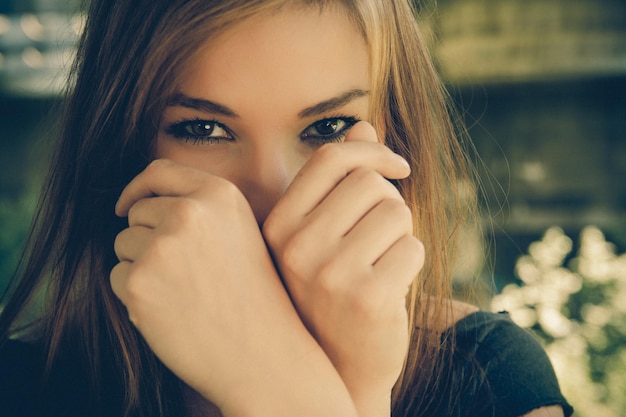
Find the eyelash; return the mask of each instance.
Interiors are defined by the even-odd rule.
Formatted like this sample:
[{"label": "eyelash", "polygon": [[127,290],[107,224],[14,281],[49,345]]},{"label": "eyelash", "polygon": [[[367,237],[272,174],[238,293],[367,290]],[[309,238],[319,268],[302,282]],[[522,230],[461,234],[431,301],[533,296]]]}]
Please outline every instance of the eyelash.
[{"label": "eyelash", "polygon": [[[174,137],[194,144],[215,143],[233,141],[235,137],[234,133],[227,127],[218,121],[196,118],[181,120],[172,124],[165,129],[166,133]],[[352,126],[353,126],[361,120],[353,116],[337,115],[315,121],[305,128],[299,135],[301,140],[308,142],[315,146],[320,146],[325,143],[335,142],[339,142],[343,140]],[[307,131],[320,129],[323,123],[334,123],[340,122],[344,124],[338,131],[327,135],[306,133]],[[205,128],[210,127],[205,135],[191,133],[186,129],[196,127]],[[228,135],[226,136],[210,136],[216,128],[222,130]]]},{"label": "eyelash", "polygon": [[[166,132],[175,138],[196,144],[211,143],[216,143],[224,141],[230,141],[234,140],[234,134],[224,125],[215,120],[209,120],[197,118],[192,119],[184,119],[174,123],[166,128]],[[206,135],[189,133],[186,129],[191,128],[195,126],[211,126]],[[208,136],[217,128],[226,132],[229,136]]]},{"label": "eyelash", "polygon": [[[353,126],[361,120],[353,116],[337,115],[336,116],[328,117],[315,122],[306,127],[300,135],[301,140],[311,142],[315,145],[320,146],[325,143],[336,142],[342,141]],[[326,136],[322,135],[313,136],[315,135],[305,134],[310,129],[317,128],[315,127],[325,122],[334,122],[339,121],[345,124],[344,126],[336,132]]]}]

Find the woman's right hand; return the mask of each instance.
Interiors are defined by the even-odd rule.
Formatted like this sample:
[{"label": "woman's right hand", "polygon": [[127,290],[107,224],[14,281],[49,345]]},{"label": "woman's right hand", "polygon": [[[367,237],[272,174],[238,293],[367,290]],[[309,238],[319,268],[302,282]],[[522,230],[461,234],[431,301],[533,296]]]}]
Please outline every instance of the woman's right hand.
[{"label": "woman's right hand", "polygon": [[166,160],[156,160],[130,182],[121,195],[116,208],[117,216],[128,216],[129,226],[117,236],[114,249],[120,261],[111,272],[111,284],[115,293],[126,306],[130,319],[162,362],[190,386],[217,405],[224,415],[306,415],[347,416],[354,415],[354,407],[344,384],[325,354],[303,325],[275,269],[251,209],[244,197],[232,183],[202,171]]}]

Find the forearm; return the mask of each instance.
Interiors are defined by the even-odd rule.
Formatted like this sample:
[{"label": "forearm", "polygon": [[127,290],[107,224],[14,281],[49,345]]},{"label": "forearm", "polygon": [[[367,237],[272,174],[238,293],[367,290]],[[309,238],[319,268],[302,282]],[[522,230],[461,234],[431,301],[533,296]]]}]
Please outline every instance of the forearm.
[{"label": "forearm", "polygon": [[247,373],[246,377],[236,384],[236,389],[226,394],[219,405],[224,417],[335,417],[361,417],[347,388],[340,376],[324,352],[306,330],[302,329],[307,335],[293,335],[293,343],[277,348],[273,346],[273,355],[264,355],[268,360],[263,363],[251,364],[254,370]]}]

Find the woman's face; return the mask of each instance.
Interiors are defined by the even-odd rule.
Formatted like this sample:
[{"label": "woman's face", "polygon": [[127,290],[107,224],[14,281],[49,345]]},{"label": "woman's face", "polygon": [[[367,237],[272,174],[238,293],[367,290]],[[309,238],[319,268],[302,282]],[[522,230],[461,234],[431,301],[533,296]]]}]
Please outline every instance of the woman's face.
[{"label": "woman's face", "polygon": [[353,23],[338,9],[290,9],[244,21],[204,44],[200,52],[183,69],[179,92],[171,98],[162,118],[157,139],[157,157],[171,159],[180,163],[193,166],[224,178],[238,186],[250,203],[260,225],[299,170],[317,148],[326,142],[341,141],[349,128],[359,120],[368,120],[369,86],[368,56],[365,41]]}]

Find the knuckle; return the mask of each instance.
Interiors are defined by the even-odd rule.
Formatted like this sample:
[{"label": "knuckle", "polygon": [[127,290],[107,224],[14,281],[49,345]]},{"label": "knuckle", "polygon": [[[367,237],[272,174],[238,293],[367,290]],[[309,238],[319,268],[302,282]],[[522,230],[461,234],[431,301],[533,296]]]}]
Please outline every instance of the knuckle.
[{"label": "knuckle", "polygon": [[398,189],[393,184],[377,171],[373,169],[364,167],[360,167],[353,170],[350,175],[356,182],[362,184],[369,189],[375,189],[379,194],[388,198],[393,198],[404,201]]},{"label": "knuckle", "polygon": [[127,216],[129,225],[130,224],[135,224],[140,216],[142,212],[142,208],[144,207],[146,203],[146,199],[141,199],[137,201],[129,208]]},{"label": "knuckle", "polygon": [[123,257],[123,253],[122,253],[125,241],[126,234],[128,229],[125,229],[118,233],[114,240],[114,251],[117,257],[121,260]]},{"label": "knuckle", "polygon": [[279,219],[280,216],[275,215],[275,211],[272,211],[263,223],[262,228],[262,233],[264,238],[270,247],[275,248],[279,246],[282,239],[283,231],[283,223]]},{"label": "knuckle", "polygon": [[422,269],[425,261],[425,248],[423,243],[418,239],[416,237],[407,235],[401,240],[400,244],[405,246],[405,250],[412,256],[408,256],[407,259],[412,262],[411,268],[417,272]]},{"label": "knuckle", "polygon": [[397,187],[391,182],[381,175],[379,175],[378,182],[378,186],[383,190],[383,194],[390,198],[393,198],[400,201],[404,204],[404,199]]},{"label": "knuckle", "polygon": [[344,288],[344,284],[347,280],[347,275],[346,265],[342,262],[340,257],[332,257],[322,264],[320,266],[316,275],[316,284],[324,293],[336,295],[346,292],[348,288]]},{"label": "knuckle", "polygon": [[122,288],[125,282],[125,271],[129,262],[120,262],[113,267],[109,275],[111,287],[114,293],[117,297],[121,299],[123,295]]},{"label": "knuckle", "polygon": [[419,255],[419,257],[424,258],[426,251],[423,242],[414,236],[407,236],[407,241],[408,241],[407,245],[409,245],[410,249],[417,255]]},{"label": "knuckle", "polygon": [[382,200],[379,204],[381,210],[388,214],[391,218],[399,219],[404,222],[408,222],[412,231],[412,213],[409,207],[405,203],[404,201],[392,198],[387,198]]},{"label": "knuckle", "polygon": [[406,218],[410,220],[412,220],[413,216],[413,214],[411,210],[408,205],[403,201],[405,200],[400,200],[394,199],[394,206],[397,211],[398,209],[398,214],[402,215]]},{"label": "knuckle", "polygon": [[130,263],[125,271],[126,275],[122,285],[122,291],[124,295],[124,304],[128,307],[133,307],[141,303],[146,290],[145,286],[146,284],[145,273],[140,265],[134,263]]},{"label": "knuckle", "polygon": [[160,234],[159,236],[154,238],[146,249],[143,258],[148,264],[171,257],[174,250],[175,250],[180,246],[176,238],[170,234]]},{"label": "knuckle", "polygon": [[335,262],[330,261],[325,263],[319,267],[318,271],[315,278],[317,287],[325,294],[334,294],[338,291],[337,266]]},{"label": "knuckle", "polygon": [[383,180],[383,186],[390,197],[400,200],[404,203],[405,203],[404,197],[402,195],[399,189],[387,179],[381,177]]},{"label": "knuckle", "polygon": [[290,276],[298,276],[298,270],[305,264],[307,256],[306,257],[307,249],[307,239],[305,239],[301,233],[297,233],[288,240],[284,245],[280,254],[281,262],[282,265]]},{"label": "knuckle", "polygon": [[374,285],[371,283],[362,283],[359,288],[352,291],[348,294],[351,309],[356,312],[360,316],[366,318],[376,318],[381,308],[381,298],[382,292],[379,285]]},{"label": "knuckle", "polygon": [[172,164],[174,163],[170,160],[165,158],[159,158],[151,161],[146,168],[148,170],[157,170],[161,168],[159,167],[166,167],[174,165]]},{"label": "knuckle", "polygon": [[416,252],[420,252],[422,254],[426,253],[425,252],[425,246],[423,242],[421,240],[414,236],[408,236],[410,243]]},{"label": "knuckle", "polygon": [[209,185],[207,191],[213,198],[235,207],[243,207],[246,200],[239,188],[233,183],[222,178],[214,177]]},{"label": "knuckle", "polygon": [[124,261],[116,265],[112,270],[110,274],[110,279],[112,291],[125,306],[128,313],[129,320],[138,328],[141,323],[140,319],[142,307],[146,300],[146,295],[149,291],[150,280],[148,274],[143,265],[133,262]]},{"label": "knuckle", "polygon": [[215,176],[214,180],[214,184],[212,184],[213,192],[225,197],[229,198],[233,198],[235,196],[239,194],[238,188],[231,182],[221,178]]},{"label": "knuckle", "polygon": [[174,203],[172,207],[172,216],[182,225],[192,224],[196,224],[197,219],[202,216],[203,208],[201,204],[197,200],[190,198],[178,198]]},{"label": "knuckle", "polygon": [[366,320],[375,319],[381,310],[384,299],[384,290],[380,280],[375,279],[372,272],[362,269],[355,270],[354,266],[346,262],[340,257],[333,257],[320,266],[315,277],[315,285],[317,293],[323,297],[338,300],[351,311]]},{"label": "knuckle", "polygon": [[141,274],[136,273],[137,269],[134,265],[129,268],[128,275],[125,285],[126,303],[127,306],[132,306],[137,304],[140,302],[142,294],[145,293],[143,284],[144,280],[142,279]]}]

